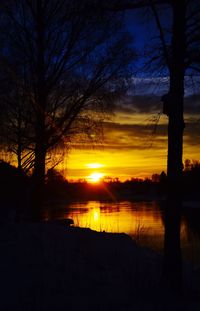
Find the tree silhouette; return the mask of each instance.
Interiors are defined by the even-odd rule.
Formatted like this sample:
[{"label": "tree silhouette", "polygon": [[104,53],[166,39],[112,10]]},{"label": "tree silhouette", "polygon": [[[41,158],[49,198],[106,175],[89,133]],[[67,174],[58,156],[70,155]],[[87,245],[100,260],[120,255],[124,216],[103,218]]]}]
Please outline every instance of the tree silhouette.
[{"label": "tree silhouette", "polygon": [[[180,239],[181,196],[182,172],[183,167],[182,163],[184,120],[183,114],[184,108],[184,79],[187,68],[191,74],[195,70],[199,72],[200,61],[199,56],[200,31],[199,12],[199,1],[193,0],[185,1],[169,0],[126,0],[128,1],[113,0],[107,5],[104,4],[104,9],[116,11],[133,10],[140,8],[147,8],[151,10],[155,19],[159,33],[161,45],[161,51],[160,55],[153,55],[152,60],[157,61],[164,60],[169,72],[170,81],[169,92],[162,99],[164,103],[164,111],[168,116],[168,156],[167,160],[168,202],[165,211],[165,235],[164,252],[165,256],[164,263],[164,277],[173,289],[179,292],[181,291],[182,277]],[[159,6],[168,7],[171,11],[172,16],[171,31],[171,42],[167,42],[166,37],[169,36],[169,32],[165,32],[164,27],[162,27],[161,19],[158,9]]]},{"label": "tree silhouette", "polygon": [[[1,117],[0,131],[1,141],[1,145],[3,149],[7,150],[7,152],[15,155],[17,160],[17,166],[19,170],[23,170],[26,174],[32,168],[34,156],[33,149],[32,140],[33,132],[31,128],[31,119],[32,111],[26,103],[23,91],[17,84],[12,85],[10,78],[9,80],[9,89],[6,90],[1,94],[2,108],[3,113]],[[6,76],[6,69],[4,73]]]},{"label": "tree silhouette", "polygon": [[66,1],[59,2],[52,0],[35,1],[21,0],[8,2],[3,5],[4,18],[10,26],[5,32],[7,47],[4,57],[5,62],[12,76],[12,81],[19,84],[25,97],[25,102],[32,114],[31,127],[33,131],[32,144],[34,154],[33,189],[33,203],[35,214],[39,214],[39,208],[42,198],[44,183],[46,154],[61,142],[70,143],[72,135],[83,133],[89,137],[94,136],[103,117],[104,110],[107,105],[106,97],[108,93],[114,94],[122,81],[134,54],[129,45],[129,39],[121,30],[121,23],[120,19],[113,18],[113,12],[105,15],[99,10],[93,11],[90,1]]}]

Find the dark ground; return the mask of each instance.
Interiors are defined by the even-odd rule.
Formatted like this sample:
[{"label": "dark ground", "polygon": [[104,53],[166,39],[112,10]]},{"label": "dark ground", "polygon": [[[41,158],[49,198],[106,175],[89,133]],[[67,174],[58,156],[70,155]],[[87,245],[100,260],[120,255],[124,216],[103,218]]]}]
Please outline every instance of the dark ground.
[{"label": "dark ground", "polygon": [[0,229],[0,240],[1,250],[0,263],[1,289],[0,310],[28,311],[77,310],[129,310],[200,310],[200,300],[197,296],[200,292],[200,269],[192,270],[189,265],[184,265],[184,288],[185,292],[182,297],[176,297],[167,290],[161,281],[162,265],[162,257],[151,250],[139,247],[128,235],[120,234],[98,233],[89,229],[84,229],[66,226],[64,223],[52,223],[24,224],[3,224]]}]

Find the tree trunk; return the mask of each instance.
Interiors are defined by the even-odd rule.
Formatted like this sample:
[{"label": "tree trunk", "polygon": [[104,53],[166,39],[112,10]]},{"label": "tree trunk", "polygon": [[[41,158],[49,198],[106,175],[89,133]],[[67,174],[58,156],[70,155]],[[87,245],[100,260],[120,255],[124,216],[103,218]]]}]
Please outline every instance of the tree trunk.
[{"label": "tree trunk", "polygon": [[45,163],[46,153],[44,145],[44,140],[41,134],[42,134],[40,130],[40,136],[39,134],[39,130],[38,132],[35,151],[35,161],[33,177],[33,183],[32,200],[31,204],[32,210],[32,220],[36,221],[40,220],[42,216],[41,211],[43,203],[44,195],[45,174]]},{"label": "tree trunk", "polygon": [[22,114],[21,107],[19,107],[17,115],[17,160],[18,170],[21,171],[22,171]]},{"label": "tree trunk", "polygon": [[181,212],[182,202],[181,194],[182,174],[183,135],[184,125],[183,109],[184,97],[184,81],[185,67],[184,63],[185,55],[185,15],[186,11],[185,4],[185,0],[179,1],[174,0],[172,5],[173,9],[172,52],[170,66],[170,81],[169,104],[168,142],[168,193],[167,204],[165,210],[165,227],[164,250],[164,277],[170,287],[177,292],[181,293],[182,283],[182,261],[181,256],[180,233]]},{"label": "tree trunk", "polygon": [[46,94],[45,71],[45,29],[44,20],[45,18],[44,13],[44,9],[42,6],[42,1],[38,0],[37,1],[37,61],[36,82],[37,80],[36,97],[36,107],[35,105],[36,119],[35,132],[36,136],[35,151],[35,161],[33,177],[33,185],[32,208],[32,214],[33,220],[41,220],[41,210],[43,202],[44,189],[45,177],[45,166],[46,150],[45,127],[46,100]]}]

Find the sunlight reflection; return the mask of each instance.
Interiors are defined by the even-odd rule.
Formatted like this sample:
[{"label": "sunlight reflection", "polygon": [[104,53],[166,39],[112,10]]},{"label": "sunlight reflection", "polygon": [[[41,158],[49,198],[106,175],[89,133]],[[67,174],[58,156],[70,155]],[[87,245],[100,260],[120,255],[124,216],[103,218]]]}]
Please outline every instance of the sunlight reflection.
[{"label": "sunlight reflection", "polygon": [[99,220],[99,215],[100,215],[99,211],[95,210],[93,212],[93,217],[95,222]]},{"label": "sunlight reflection", "polygon": [[70,209],[71,212],[68,215],[68,217],[73,219],[75,226],[88,227],[92,229],[97,231],[116,232],[124,232],[130,235],[136,239],[141,241],[142,238],[151,239],[155,235],[161,239],[163,235],[163,224],[159,209],[154,204],[150,204],[146,202],[133,202],[135,203],[127,202],[108,202],[91,201],[86,203],[75,203],[71,204]]},{"label": "sunlight reflection", "polygon": [[[134,238],[140,244],[157,250],[162,251],[163,247],[164,227],[163,220],[164,222],[162,210],[157,202],[128,202],[130,201],[112,202],[89,201],[87,202],[79,202],[70,204],[67,208],[64,215],[61,216],[64,218],[72,218],[75,226],[90,228],[91,230],[119,233],[123,232],[128,234]],[[199,222],[195,223],[193,227],[190,226],[189,219],[184,215],[181,226],[181,236],[182,246],[184,250],[184,257],[195,263],[200,263]],[[196,217],[193,221],[200,218]],[[49,218],[51,215],[45,215]]]}]

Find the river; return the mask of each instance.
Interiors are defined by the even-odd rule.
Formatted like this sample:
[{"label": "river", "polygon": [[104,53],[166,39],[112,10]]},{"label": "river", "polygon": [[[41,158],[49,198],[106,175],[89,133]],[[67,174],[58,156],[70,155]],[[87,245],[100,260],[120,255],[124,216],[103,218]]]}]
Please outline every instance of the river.
[{"label": "river", "polygon": [[[54,217],[62,219],[67,218],[73,219],[75,226],[90,228],[97,231],[101,231],[116,233],[126,233],[136,240],[140,245],[149,247],[159,252],[162,252],[163,246],[164,229],[163,214],[158,202],[131,202],[129,201],[113,202],[87,201],[89,202],[76,202],[60,206],[55,215],[53,216],[48,213],[47,218]],[[192,209],[187,213],[183,213],[181,225],[181,239],[183,254],[183,258],[190,261],[195,266],[200,264],[200,228],[199,224],[200,220],[200,209]]]}]

